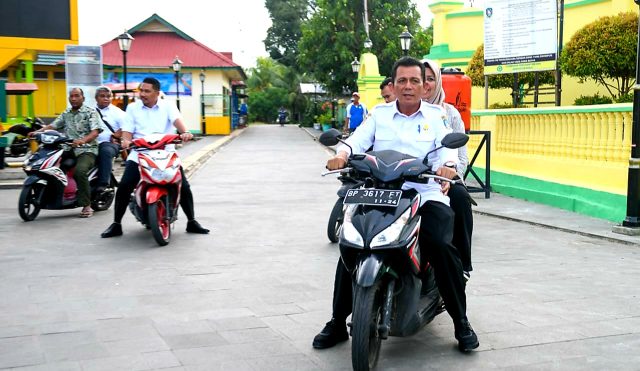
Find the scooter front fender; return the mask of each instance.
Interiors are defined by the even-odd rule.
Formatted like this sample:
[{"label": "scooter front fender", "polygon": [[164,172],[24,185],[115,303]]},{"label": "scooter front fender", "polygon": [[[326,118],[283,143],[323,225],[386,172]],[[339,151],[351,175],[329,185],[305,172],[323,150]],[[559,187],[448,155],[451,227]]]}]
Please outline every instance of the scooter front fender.
[{"label": "scooter front fender", "polygon": [[154,186],[147,188],[146,193],[146,204],[148,205],[152,204],[156,202],[162,197],[168,195],[168,191],[166,188],[160,187],[152,187]]},{"label": "scooter front fender", "polygon": [[29,175],[24,181],[23,186],[28,186],[36,183],[40,183],[46,186],[48,184],[47,180],[40,177],[36,175]]},{"label": "scooter front fender", "polygon": [[384,265],[383,262],[382,257],[375,255],[369,255],[359,261],[356,268],[356,275],[355,280],[357,285],[363,287],[371,287],[379,278],[383,271],[382,269]]}]

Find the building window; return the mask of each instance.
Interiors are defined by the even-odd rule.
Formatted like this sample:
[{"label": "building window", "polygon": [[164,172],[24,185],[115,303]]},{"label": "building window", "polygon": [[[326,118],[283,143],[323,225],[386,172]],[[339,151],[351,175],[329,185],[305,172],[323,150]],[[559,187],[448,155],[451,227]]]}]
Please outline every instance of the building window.
[{"label": "building window", "polygon": [[65,72],[54,72],[54,80],[64,80],[66,79]]},{"label": "building window", "polygon": [[34,71],[34,79],[37,80],[47,80],[48,78],[48,72],[46,71]]}]

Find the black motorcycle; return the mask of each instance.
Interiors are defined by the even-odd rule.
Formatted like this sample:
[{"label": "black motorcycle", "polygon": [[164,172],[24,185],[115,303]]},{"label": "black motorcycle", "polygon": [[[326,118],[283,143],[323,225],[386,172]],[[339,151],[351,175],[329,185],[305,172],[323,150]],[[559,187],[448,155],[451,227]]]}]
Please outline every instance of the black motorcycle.
[{"label": "black motorcycle", "polygon": [[2,132],[3,135],[9,137],[9,135],[13,139],[10,145],[5,149],[5,157],[22,157],[28,155],[30,151],[30,141],[28,137],[29,133],[40,129],[46,124],[39,118],[32,119],[28,117],[24,119],[27,124],[17,124],[12,126],[7,130]]},{"label": "black motorcycle", "polygon": [[[415,189],[401,190],[405,182],[425,183],[435,180],[456,182],[433,174],[426,155],[423,160],[390,149],[350,155],[346,168],[325,173],[347,172],[352,179],[364,182],[363,187],[347,189],[344,199],[344,216],[340,238],[341,259],[353,278],[353,309],[351,326],[352,346],[352,365],[355,370],[369,370],[377,364],[382,340],[392,336],[404,337],[414,334],[444,309],[431,267],[421,262],[418,236],[421,217],[418,210],[421,205],[421,196]],[[468,142],[468,135],[453,132],[442,139],[442,147],[435,148],[431,153],[444,147],[459,148]],[[324,145],[333,146],[342,141],[342,135],[338,130],[332,129],[320,135],[319,141]]]},{"label": "black motorcycle", "polygon": [[[27,175],[20,194],[18,204],[19,214],[24,221],[32,221],[37,217],[41,209],[67,209],[80,207],[77,202],[77,186],[73,176],[73,170],[76,164],[76,158],[69,146],[73,140],[56,131],[50,130],[35,134],[35,138],[40,144],[38,151],[30,156],[23,165],[23,169]],[[112,172],[110,186],[103,192],[97,192],[97,168],[93,167],[89,172],[88,176],[91,189],[91,208],[97,211],[107,210],[112,203],[115,195],[114,189],[118,184]]]}]

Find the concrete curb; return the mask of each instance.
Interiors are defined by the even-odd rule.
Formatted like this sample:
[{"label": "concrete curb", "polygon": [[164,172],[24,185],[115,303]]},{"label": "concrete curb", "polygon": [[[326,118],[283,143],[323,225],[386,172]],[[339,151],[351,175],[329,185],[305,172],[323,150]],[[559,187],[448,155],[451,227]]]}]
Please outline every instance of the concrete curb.
[{"label": "concrete curb", "polygon": [[618,238],[614,236],[607,236],[581,231],[574,229],[563,227],[546,223],[542,223],[524,219],[525,218],[516,218],[499,214],[500,213],[493,213],[485,211],[473,210],[474,214],[482,215],[504,220],[523,223],[538,227],[561,231],[564,232],[601,240],[633,246],[638,246],[638,242],[627,240],[622,236]]},{"label": "concrete curb", "polygon": [[242,128],[234,131],[229,135],[222,138],[213,143],[208,145],[192,154],[183,160],[183,167],[187,178],[191,178],[203,164],[204,164],[221,148],[243,133],[248,128]]}]

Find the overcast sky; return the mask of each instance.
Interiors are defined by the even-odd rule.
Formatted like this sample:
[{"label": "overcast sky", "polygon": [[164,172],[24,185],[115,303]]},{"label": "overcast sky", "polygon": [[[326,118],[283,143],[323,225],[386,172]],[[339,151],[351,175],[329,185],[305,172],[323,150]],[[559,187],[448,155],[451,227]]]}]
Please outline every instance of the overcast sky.
[{"label": "overcast sky", "polygon": [[[79,26],[79,42],[83,45],[100,45],[116,37],[125,30],[133,27],[155,13],[185,33],[218,52],[232,52],[234,61],[245,68],[253,67],[258,56],[267,56],[263,42],[271,22],[263,0],[218,0],[208,1],[186,0],[147,0],[143,1],[129,0],[110,0],[100,3],[93,0],[78,0]],[[428,25],[432,16],[428,9],[429,0],[413,0],[416,4],[424,26]],[[476,7],[481,0],[475,0]],[[131,47],[135,48],[135,40]]]}]

